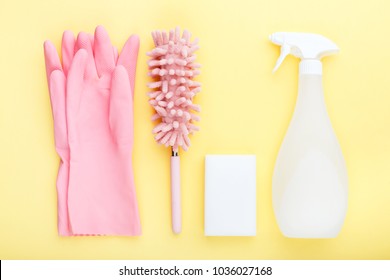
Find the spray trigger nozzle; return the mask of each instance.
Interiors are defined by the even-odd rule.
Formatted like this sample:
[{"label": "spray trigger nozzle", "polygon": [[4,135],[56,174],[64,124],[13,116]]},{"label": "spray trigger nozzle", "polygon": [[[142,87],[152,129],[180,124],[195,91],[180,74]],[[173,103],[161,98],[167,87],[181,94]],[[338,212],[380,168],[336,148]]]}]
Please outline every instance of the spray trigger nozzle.
[{"label": "spray trigger nozzle", "polygon": [[291,47],[288,45],[282,45],[281,49],[281,53],[278,59],[277,60],[275,67],[274,67],[272,72],[274,73],[280,66],[284,60],[287,55],[290,54],[291,50]]},{"label": "spray trigger nozzle", "polygon": [[[281,53],[279,57],[273,70],[274,73],[277,70],[284,60],[287,55],[291,54],[296,57],[300,58],[300,59],[309,63],[308,61],[319,61],[325,56],[331,55],[337,53],[339,50],[338,46],[333,42],[327,38],[319,34],[305,33],[283,32],[277,32],[270,35],[269,38],[271,42],[281,47]],[[319,73],[320,71],[318,67],[312,68],[307,68],[310,73]]]}]

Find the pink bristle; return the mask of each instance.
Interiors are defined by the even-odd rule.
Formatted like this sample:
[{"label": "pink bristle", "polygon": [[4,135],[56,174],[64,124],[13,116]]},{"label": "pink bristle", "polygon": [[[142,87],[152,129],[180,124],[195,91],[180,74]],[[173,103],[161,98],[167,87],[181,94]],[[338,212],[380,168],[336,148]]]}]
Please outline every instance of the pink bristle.
[{"label": "pink bristle", "polygon": [[182,36],[185,40],[187,45],[188,44],[190,43],[189,40],[189,36],[190,38],[188,30],[184,30],[183,32],[183,36]]},{"label": "pink bristle", "polygon": [[166,117],[167,113],[165,109],[159,106],[154,106],[155,109],[157,113],[164,117],[165,115]]},{"label": "pink bristle", "polygon": [[178,146],[182,146],[184,143],[184,142],[183,138],[182,133],[179,133],[177,138],[177,142]]},{"label": "pink bristle", "polygon": [[155,98],[162,92],[156,91],[152,92],[149,92],[148,95],[150,98]]},{"label": "pink bristle", "polygon": [[170,30],[169,35],[169,41],[173,41],[174,39],[174,30]]},{"label": "pink bristle", "polygon": [[156,97],[155,96],[156,101],[160,101],[164,99],[165,96],[164,93],[159,92],[161,93]]},{"label": "pink bristle", "polygon": [[[187,107],[189,105],[188,101],[184,96],[183,99],[184,97],[184,103],[183,101],[180,105],[183,109],[183,107]],[[183,95],[186,96],[186,94]]]},{"label": "pink bristle", "polygon": [[191,114],[191,119],[195,121],[200,121],[200,117],[194,114]]},{"label": "pink bristle", "polygon": [[160,101],[159,100],[158,105],[162,107],[166,107],[167,106],[167,102],[165,101]]},{"label": "pink bristle", "polygon": [[199,46],[198,45],[194,45],[189,49],[189,53],[191,53],[191,54],[195,52],[195,51],[199,49]]},{"label": "pink bristle", "polygon": [[189,133],[189,132],[185,124],[183,122],[182,124],[181,122],[180,127],[184,135],[188,135]]},{"label": "pink bristle", "polygon": [[184,115],[186,121],[190,121],[191,119],[191,114],[189,112],[185,112]]},{"label": "pink bristle", "polygon": [[163,93],[167,93],[168,91],[168,81],[166,80],[162,82],[162,91]]},{"label": "pink bristle", "polygon": [[157,42],[156,36],[156,32],[152,32],[151,35],[152,33],[153,42],[154,40],[154,45],[157,46],[158,45]]},{"label": "pink bristle", "polygon": [[160,65],[160,61],[159,60],[151,59],[150,61],[149,59],[147,63],[149,67],[154,67]]},{"label": "pink bristle", "polygon": [[175,44],[173,40],[170,40],[167,46],[168,50],[169,53],[172,54],[174,53],[175,49]]},{"label": "pink bristle", "polygon": [[192,124],[189,124],[189,127],[192,132],[194,131],[198,131],[201,129],[199,127]]},{"label": "pink bristle", "polygon": [[168,60],[166,59],[162,59],[160,60],[158,65],[163,66],[167,64],[168,64]]},{"label": "pink bristle", "polygon": [[169,144],[172,146],[173,146],[175,145],[178,134],[178,132],[174,132],[174,134],[173,132],[169,140]]},{"label": "pink bristle", "polygon": [[197,93],[201,91],[201,88],[200,87],[196,87],[191,91],[196,94]]},{"label": "pink bristle", "polygon": [[196,56],[194,55],[187,57],[186,60],[188,63],[191,63],[195,61],[196,60]]},{"label": "pink bristle", "polygon": [[200,106],[196,104],[192,104],[188,106],[193,110],[197,112],[200,112]]},{"label": "pink bristle", "polygon": [[168,92],[165,96],[166,99],[170,99],[173,95],[173,92]]},{"label": "pink bristle", "polygon": [[151,119],[153,122],[157,120],[162,118],[162,116],[157,113],[153,115],[152,115]]},{"label": "pink bristle", "polygon": [[156,33],[157,37],[157,41],[158,45],[162,45],[163,44],[162,39],[161,32],[157,31]]},{"label": "pink bristle", "polygon": [[168,38],[166,32],[164,32],[162,33],[163,43],[164,45],[168,43]]},{"label": "pink bristle", "polygon": [[157,101],[155,99],[151,99],[150,101],[149,99],[149,104],[153,106],[156,106],[157,105]]},{"label": "pink bristle", "polygon": [[185,93],[187,94],[185,94],[188,99],[190,99],[194,97],[195,95],[195,93],[191,91],[187,92]]},{"label": "pink bristle", "polygon": [[165,132],[160,132],[155,136],[155,140],[158,141],[167,133]]},{"label": "pink bristle", "polygon": [[163,55],[165,55],[167,53],[167,49],[161,48],[157,48],[153,49],[151,52],[147,52],[147,55],[151,57],[157,57]]},{"label": "pink bristle", "polygon": [[186,90],[187,89],[183,86],[179,86],[178,88],[177,86],[176,93],[177,95],[178,93],[178,95]]},{"label": "pink bristle", "polygon": [[171,146],[175,152],[180,146],[186,151],[190,145],[189,134],[200,129],[191,122],[200,118],[189,111],[199,111],[200,107],[192,102],[194,97],[200,90],[200,83],[192,81],[195,76],[199,75],[201,71],[195,70],[201,66],[194,62],[196,58],[194,52],[199,48],[197,42],[190,42],[191,34],[185,29],[181,36],[180,29],[177,27],[168,33],[158,31],[152,32],[155,48],[146,54],[152,58],[148,61],[149,71],[148,75],[157,80],[148,84],[148,87],[155,91],[148,93],[150,99],[149,103],[154,107],[156,114],[152,116],[152,120],[162,120],[154,127],[155,140],[160,144]]},{"label": "pink bristle", "polygon": [[161,77],[166,75],[167,74],[167,70],[165,69],[161,69],[162,70],[159,70],[158,74],[160,75],[158,76],[162,76]]},{"label": "pink bristle", "polygon": [[181,74],[185,72],[184,71],[179,69],[174,70],[174,73],[175,71],[174,75],[181,76],[183,75]]},{"label": "pink bristle", "polygon": [[187,65],[187,61],[183,59],[178,59],[180,58],[174,60],[174,61],[176,65],[182,66],[186,66]]},{"label": "pink bristle", "polygon": [[163,145],[167,143],[167,142],[170,138],[172,134],[172,131],[171,131],[167,133],[166,133],[164,137],[163,138],[159,140],[160,144],[164,144]]},{"label": "pink bristle", "polygon": [[173,108],[174,104],[174,102],[172,101],[170,101],[167,106],[168,110],[169,109]]},{"label": "pink bristle", "polygon": [[172,123],[173,121],[172,117],[168,115],[164,118],[164,119],[166,123]]},{"label": "pink bristle", "polygon": [[165,125],[162,129],[163,132],[166,132],[172,130],[173,127],[172,124],[169,124]]},{"label": "pink bristle", "polygon": [[152,76],[155,76],[159,74],[160,70],[160,68],[155,68],[149,72]]},{"label": "pink bristle", "polygon": [[175,42],[177,43],[179,41],[180,37],[180,29],[181,28],[177,27],[175,29]]},{"label": "pink bristle", "polygon": [[185,97],[181,97],[179,98],[175,101],[175,105],[179,106],[180,105],[185,102],[186,102],[186,98]]},{"label": "pink bristle", "polygon": [[186,135],[183,135],[184,142],[187,147],[189,147],[191,143],[190,144],[190,140],[188,136],[188,135],[184,134]]},{"label": "pink bristle", "polygon": [[153,55],[158,56],[165,55],[167,53],[167,49],[165,48],[157,48],[153,51]]},{"label": "pink bristle", "polygon": [[157,125],[152,131],[152,133],[156,134],[157,133],[161,131],[165,125],[165,123],[161,123]]},{"label": "pink bristle", "polygon": [[153,82],[148,84],[148,87],[152,89],[157,88],[159,88],[161,86],[162,82],[160,81],[156,82]]},{"label": "pink bristle", "polygon": [[182,56],[185,58],[188,56],[188,47],[184,46],[181,51]]},{"label": "pink bristle", "polygon": [[198,63],[194,63],[190,62],[192,63],[187,64],[189,68],[190,67],[196,69],[201,67],[202,66]]}]

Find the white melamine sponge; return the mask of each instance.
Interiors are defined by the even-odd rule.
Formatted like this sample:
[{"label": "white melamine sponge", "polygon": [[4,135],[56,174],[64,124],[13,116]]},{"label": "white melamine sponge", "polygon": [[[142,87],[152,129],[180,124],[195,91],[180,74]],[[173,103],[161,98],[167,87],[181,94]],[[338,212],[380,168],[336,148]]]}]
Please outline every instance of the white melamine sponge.
[{"label": "white melamine sponge", "polygon": [[207,155],[205,163],[205,236],[256,236],[256,157],[253,155]]}]

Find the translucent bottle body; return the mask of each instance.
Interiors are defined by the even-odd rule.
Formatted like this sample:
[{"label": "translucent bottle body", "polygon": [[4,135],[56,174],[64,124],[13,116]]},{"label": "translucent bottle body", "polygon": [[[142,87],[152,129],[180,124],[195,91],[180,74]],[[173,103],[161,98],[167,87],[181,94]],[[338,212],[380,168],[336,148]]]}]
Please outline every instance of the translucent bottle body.
[{"label": "translucent bottle body", "polygon": [[273,176],[273,206],[279,228],[285,236],[299,238],[329,238],[336,237],[341,229],[345,218],[347,207],[348,183],[346,166],[341,150],[326,110],[322,84],[322,75],[300,75],[298,98],[293,116],[279,152]]}]

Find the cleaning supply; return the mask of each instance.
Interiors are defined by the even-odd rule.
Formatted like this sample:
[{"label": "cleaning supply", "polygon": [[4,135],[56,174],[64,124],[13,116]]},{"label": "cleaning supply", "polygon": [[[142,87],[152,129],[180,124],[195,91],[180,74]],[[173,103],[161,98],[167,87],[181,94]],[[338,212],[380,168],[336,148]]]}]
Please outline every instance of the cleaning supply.
[{"label": "cleaning supply", "polygon": [[278,155],[274,171],[272,193],[274,210],[279,227],[285,236],[296,238],[329,238],[336,237],[341,229],[346,215],[348,186],[347,172],[343,156],[328,115],[323,94],[322,77],[322,64],[320,60],[325,56],[337,53],[339,49],[332,41],[320,35],[305,33],[278,32],[271,35],[270,40],[281,47],[281,53],[274,69],[276,71],[287,55],[291,54],[301,59],[299,67],[299,77],[298,96],[294,113]]},{"label": "cleaning supply", "polygon": [[205,161],[205,236],[256,236],[256,157],[253,155],[207,155]]},{"label": "cleaning supply", "polygon": [[45,58],[54,120],[56,149],[61,158],[60,170],[57,178],[59,227],[59,235],[139,235],[141,231],[132,169],[133,123],[133,93],[136,63],[140,39],[136,36],[129,37],[119,57],[103,27],[98,26],[93,37],[85,33],[80,33],[76,42],[70,32],[65,32],[63,38],[63,61],[62,65],[52,43],[45,42]]},{"label": "cleaning supply", "polygon": [[147,85],[153,90],[148,94],[150,98],[149,102],[157,112],[152,117],[152,121],[160,121],[153,130],[157,143],[171,147],[172,151],[171,162],[171,193],[172,215],[172,228],[174,233],[180,233],[182,228],[181,221],[180,170],[179,146],[186,152],[190,145],[189,135],[200,129],[192,123],[195,121],[199,121],[199,117],[193,113],[193,111],[200,112],[200,106],[193,103],[193,98],[200,90],[200,83],[192,80],[199,74],[199,69],[200,65],[194,62],[196,57],[194,53],[198,48],[198,40],[190,42],[191,33],[184,29],[182,36],[178,27],[168,33],[158,31],[152,32],[155,48],[146,54],[152,58],[147,62],[150,70],[149,75],[156,80]]}]

